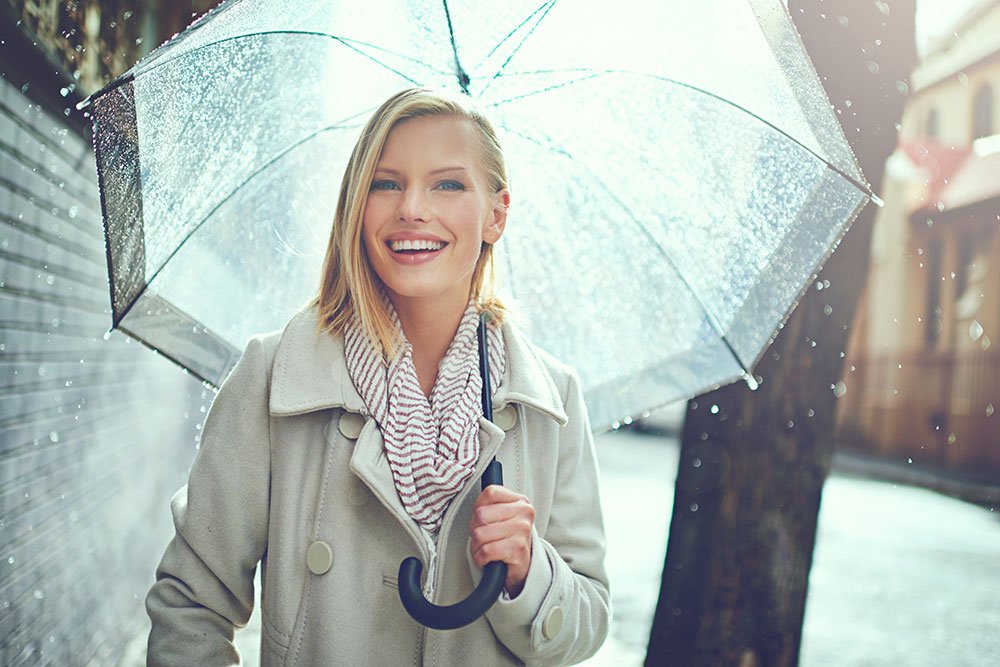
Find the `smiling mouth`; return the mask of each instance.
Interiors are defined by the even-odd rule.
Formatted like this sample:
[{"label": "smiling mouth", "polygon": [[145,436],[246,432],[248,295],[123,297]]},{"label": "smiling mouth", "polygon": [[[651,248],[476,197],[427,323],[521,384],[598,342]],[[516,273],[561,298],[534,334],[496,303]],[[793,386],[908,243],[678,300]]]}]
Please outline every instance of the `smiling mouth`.
[{"label": "smiling mouth", "polygon": [[386,244],[393,253],[400,254],[412,254],[436,252],[442,249],[448,244],[440,241],[420,240],[403,240],[401,241],[388,241]]}]

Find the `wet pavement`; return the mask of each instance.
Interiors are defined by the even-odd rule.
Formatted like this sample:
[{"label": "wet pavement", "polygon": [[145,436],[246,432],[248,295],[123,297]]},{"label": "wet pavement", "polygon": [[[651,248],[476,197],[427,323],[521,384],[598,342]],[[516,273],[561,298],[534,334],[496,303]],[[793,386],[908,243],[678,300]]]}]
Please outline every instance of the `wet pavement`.
[{"label": "wet pavement", "polygon": [[[834,473],[825,486],[805,621],[801,667],[924,666],[993,667],[1000,652],[1000,530],[998,513],[927,490]],[[583,664],[592,667],[636,667],[642,664],[658,592],[669,526],[679,446],[675,438],[612,431],[597,440],[601,469],[601,490],[608,541],[607,565],[612,584],[614,615],[611,635],[597,655]],[[249,627],[237,633],[237,644],[247,665],[258,664],[259,620],[256,612]],[[145,626],[139,630],[121,667],[144,665]]]}]

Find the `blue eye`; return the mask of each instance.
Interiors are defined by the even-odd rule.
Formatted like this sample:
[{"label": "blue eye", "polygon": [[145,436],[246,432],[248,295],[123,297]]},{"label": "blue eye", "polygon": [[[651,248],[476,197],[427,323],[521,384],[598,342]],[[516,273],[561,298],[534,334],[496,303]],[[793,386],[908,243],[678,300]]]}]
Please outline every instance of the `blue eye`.
[{"label": "blue eye", "polygon": [[386,180],[374,180],[371,185],[371,190],[389,190],[397,185],[392,181]]},{"label": "blue eye", "polygon": [[440,184],[444,189],[449,190],[464,190],[465,186],[461,183],[457,181],[450,180],[448,181],[444,181]]}]

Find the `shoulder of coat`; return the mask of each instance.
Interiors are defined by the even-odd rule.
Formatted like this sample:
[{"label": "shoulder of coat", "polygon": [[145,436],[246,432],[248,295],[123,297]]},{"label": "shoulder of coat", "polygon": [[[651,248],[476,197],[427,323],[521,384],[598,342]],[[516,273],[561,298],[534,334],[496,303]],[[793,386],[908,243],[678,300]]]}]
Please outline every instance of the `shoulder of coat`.
[{"label": "shoulder of coat", "polygon": [[578,374],[574,368],[535,343],[516,326],[511,325],[510,330],[515,335],[519,337],[524,346],[531,352],[538,362],[539,366],[545,370],[563,402],[567,400],[567,390],[572,378],[578,378]]}]

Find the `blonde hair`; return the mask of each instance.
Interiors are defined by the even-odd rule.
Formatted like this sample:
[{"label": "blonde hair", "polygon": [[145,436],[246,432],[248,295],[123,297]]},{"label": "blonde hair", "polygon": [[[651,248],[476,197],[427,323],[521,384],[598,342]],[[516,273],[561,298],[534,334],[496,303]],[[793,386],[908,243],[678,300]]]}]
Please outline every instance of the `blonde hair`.
[{"label": "blonde hair", "polygon": [[[467,119],[472,122],[480,141],[480,163],[494,195],[508,186],[505,162],[494,128],[488,119],[465,99],[425,88],[409,88],[395,94],[385,101],[367,122],[346,166],[324,262],[319,293],[308,304],[319,309],[319,333],[340,334],[356,311],[371,339],[381,342],[384,354],[392,356],[401,342],[396,328],[379,295],[379,281],[368,260],[362,239],[362,222],[367,198],[376,166],[390,131],[404,120],[425,116],[448,116]],[[471,292],[481,312],[486,311],[499,325],[510,311],[496,296],[493,245],[484,242],[472,278]]]}]

